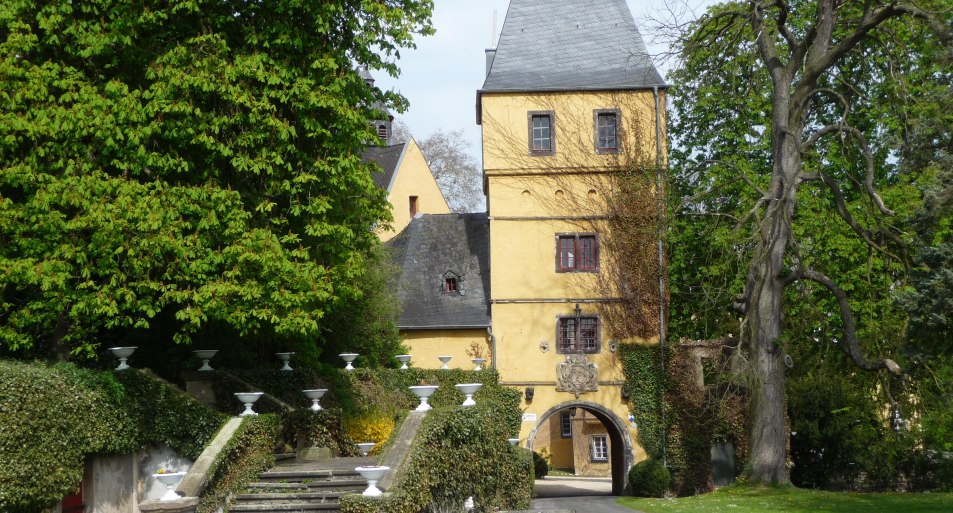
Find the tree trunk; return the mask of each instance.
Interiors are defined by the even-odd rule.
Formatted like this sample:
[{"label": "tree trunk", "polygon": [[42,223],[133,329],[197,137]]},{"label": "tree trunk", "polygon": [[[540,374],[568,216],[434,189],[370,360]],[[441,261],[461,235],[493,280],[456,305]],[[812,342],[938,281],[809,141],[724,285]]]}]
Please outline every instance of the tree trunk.
[{"label": "tree trunk", "polygon": [[746,316],[748,323],[746,338],[752,366],[750,415],[751,429],[747,476],[750,481],[763,484],[790,484],[790,479],[787,464],[787,429],[785,411],[785,370],[783,363],[784,352],[781,340],[783,295],[785,286],[783,278],[786,251],[791,237],[801,159],[798,143],[792,135],[800,133],[800,121],[790,119],[790,97],[778,93],[774,99],[774,111],[772,132],[774,161],[771,187],[767,194],[764,215],[759,227],[759,241],[746,286]]}]

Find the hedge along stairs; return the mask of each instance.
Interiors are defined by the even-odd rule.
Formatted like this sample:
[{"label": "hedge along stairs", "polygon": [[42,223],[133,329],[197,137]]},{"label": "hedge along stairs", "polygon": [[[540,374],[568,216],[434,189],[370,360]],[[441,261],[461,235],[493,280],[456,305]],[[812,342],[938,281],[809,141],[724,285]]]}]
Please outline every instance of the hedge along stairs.
[{"label": "hedge along stairs", "polygon": [[[376,465],[377,461],[371,457],[348,457],[324,458],[302,461],[290,454],[274,455],[279,461],[274,467],[260,474],[258,480],[247,485],[231,504],[229,511],[280,512],[329,511],[340,511],[340,499],[347,494],[359,494],[366,488],[366,481],[354,471],[354,467]],[[395,475],[407,457],[425,413],[411,412],[402,424],[398,433],[390,440],[389,449],[383,459],[383,464],[393,469],[377,484],[383,490],[389,490],[395,479]]]}]

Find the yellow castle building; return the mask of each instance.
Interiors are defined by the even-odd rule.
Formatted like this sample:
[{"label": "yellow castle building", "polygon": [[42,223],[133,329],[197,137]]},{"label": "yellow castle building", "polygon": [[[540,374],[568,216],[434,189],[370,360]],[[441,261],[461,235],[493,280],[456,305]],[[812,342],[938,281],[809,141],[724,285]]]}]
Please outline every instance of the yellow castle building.
[{"label": "yellow castle building", "polygon": [[[607,321],[608,307],[624,300],[619,273],[610,221],[619,192],[618,174],[629,167],[664,164],[665,84],[652,63],[625,0],[571,1],[511,0],[496,49],[487,50],[487,77],[477,94],[476,113],[483,135],[483,174],[487,213],[420,215],[390,242],[402,272],[399,292],[405,309],[398,325],[418,367],[439,367],[438,356],[450,356],[452,367],[470,368],[472,359],[482,357],[499,372],[503,384],[519,389],[524,396],[520,444],[545,454],[553,466],[581,475],[611,475],[614,493],[622,493],[629,467],[646,457],[630,413],[640,407],[628,402],[618,350],[620,343],[658,344],[660,332],[632,334]],[[646,197],[656,203],[658,186],[652,181]]]}]

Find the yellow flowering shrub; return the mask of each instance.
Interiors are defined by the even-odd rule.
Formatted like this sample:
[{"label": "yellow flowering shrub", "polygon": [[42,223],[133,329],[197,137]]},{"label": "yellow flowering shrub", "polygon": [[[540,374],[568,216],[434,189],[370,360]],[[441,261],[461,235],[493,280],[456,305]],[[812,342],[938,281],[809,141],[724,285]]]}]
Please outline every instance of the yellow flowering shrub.
[{"label": "yellow flowering shrub", "polygon": [[358,417],[345,419],[344,423],[344,427],[351,439],[358,443],[369,442],[374,442],[377,444],[373,449],[370,454],[378,454],[383,446],[389,438],[395,426],[394,418],[378,413],[369,413]]}]

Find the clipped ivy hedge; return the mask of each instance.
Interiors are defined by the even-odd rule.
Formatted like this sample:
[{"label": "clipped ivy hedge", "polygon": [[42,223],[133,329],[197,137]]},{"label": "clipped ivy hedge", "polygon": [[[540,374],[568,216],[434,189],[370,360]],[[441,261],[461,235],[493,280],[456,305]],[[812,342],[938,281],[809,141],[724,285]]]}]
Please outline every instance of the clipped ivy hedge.
[{"label": "clipped ivy hedge", "polygon": [[638,437],[640,443],[652,459],[662,460],[663,434],[663,398],[666,381],[662,368],[661,351],[658,345],[622,344],[619,348],[619,357],[622,363],[628,393],[630,397],[629,404],[633,406],[631,411],[638,426]]},{"label": "clipped ivy hedge", "polygon": [[220,453],[209,469],[207,486],[196,509],[196,513],[215,513],[225,506],[231,497],[242,490],[248,483],[256,480],[259,475],[274,464],[274,446],[281,430],[281,419],[273,413],[243,418],[242,423]]},{"label": "clipped ivy hedge", "polygon": [[0,511],[15,513],[36,511],[47,508],[74,491],[82,477],[86,457],[93,454],[120,454],[134,452],[147,445],[164,444],[189,458],[196,458],[221,427],[226,417],[209,409],[189,396],[170,387],[146,372],[133,370],[120,372],[87,370],[63,363],[54,365],[0,360]]},{"label": "clipped ivy hedge", "polygon": [[[391,380],[387,388],[400,391],[410,385],[433,384],[440,386],[430,402],[434,406],[422,424],[409,461],[405,463],[390,494],[386,497],[374,498],[352,495],[342,497],[342,513],[415,513],[431,508],[459,510],[468,497],[473,496],[477,512],[528,508],[532,493],[533,473],[532,453],[526,449],[511,447],[506,440],[518,434],[520,421],[519,392],[500,386],[495,371],[415,371],[396,372],[382,378]],[[465,408],[459,406],[464,396],[453,388],[453,384],[477,381],[485,384],[475,396],[477,406]],[[354,379],[362,379],[357,373]]]}]

